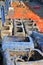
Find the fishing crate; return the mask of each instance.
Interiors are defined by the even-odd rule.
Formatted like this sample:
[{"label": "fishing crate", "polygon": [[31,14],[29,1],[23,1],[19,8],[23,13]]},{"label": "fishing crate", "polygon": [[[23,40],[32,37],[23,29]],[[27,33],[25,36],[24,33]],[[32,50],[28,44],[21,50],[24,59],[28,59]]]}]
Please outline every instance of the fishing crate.
[{"label": "fishing crate", "polygon": [[[35,52],[37,51],[30,50],[32,51],[26,50],[17,50],[11,49],[13,50],[9,49],[6,49],[6,52],[5,50],[3,56],[4,54],[4,64],[11,65],[16,65],[14,64],[19,65],[17,64],[22,65],[43,65],[43,58],[42,60],[43,57],[41,55],[41,59],[39,55],[41,54],[38,55],[38,53]],[[35,55],[37,54],[37,56]],[[33,55],[35,56],[32,56]]]},{"label": "fishing crate", "polygon": [[2,21],[0,19],[0,31],[2,28]]},{"label": "fishing crate", "polygon": [[1,34],[2,40],[4,36],[12,35],[12,28],[9,26],[4,26],[5,27],[2,27]]},{"label": "fishing crate", "polygon": [[25,36],[25,32],[22,20],[14,20],[14,36]]},{"label": "fishing crate", "polygon": [[38,31],[38,27],[35,22],[36,21],[31,20],[26,21],[24,23],[25,29],[28,35],[31,35],[33,30],[36,31]]}]

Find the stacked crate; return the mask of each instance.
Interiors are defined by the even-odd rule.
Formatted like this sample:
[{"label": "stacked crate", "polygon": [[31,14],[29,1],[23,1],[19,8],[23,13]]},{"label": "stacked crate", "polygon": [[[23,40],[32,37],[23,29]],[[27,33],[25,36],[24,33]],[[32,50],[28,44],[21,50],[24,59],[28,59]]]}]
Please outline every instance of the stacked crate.
[{"label": "stacked crate", "polygon": [[[4,54],[3,53],[4,58],[4,62],[5,64],[3,65],[7,64],[8,65],[15,65],[15,62],[14,61],[18,62],[16,61],[19,60],[19,56],[23,56],[22,55],[24,56],[27,55],[31,56],[28,54],[30,54],[32,49],[34,49],[34,45],[31,37],[30,36],[28,37],[21,37],[11,36],[8,36],[4,37],[4,38],[2,42],[2,47]],[[20,60],[22,61],[21,58]],[[24,61],[24,63],[25,63],[25,62]]]},{"label": "stacked crate", "polygon": [[[33,43],[31,36],[30,38],[28,36],[29,40],[31,37],[31,40],[29,41],[28,39],[28,42],[26,42],[24,41],[23,43],[24,38],[22,37],[23,38],[19,37],[21,38],[17,37],[19,38],[14,37],[10,36],[12,37],[7,36],[9,37],[5,37],[3,40],[3,44],[2,47],[4,52],[3,56],[4,54],[4,65],[6,64],[9,65],[16,65],[14,64],[19,65],[17,64],[22,65],[33,65],[34,64],[39,65],[43,65],[43,60],[37,61],[38,60],[32,61],[34,60],[29,61],[29,60],[34,53],[33,51],[35,51],[34,47],[33,45],[32,47]],[[21,57],[25,57],[25,59],[24,59]],[[22,40],[22,42],[19,41]],[[26,61],[24,60],[27,59]],[[27,58],[28,56],[28,60]],[[36,49],[36,51],[37,51],[37,50]]]},{"label": "stacked crate", "polygon": [[13,22],[11,21],[6,20],[6,23],[5,21],[4,26],[9,26],[12,30],[13,28]]},{"label": "stacked crate", "polygon": [[[33,65],[36,64],[36,65],[43,65],[43,60],[39,60],[39,61],[35,60],[34,62],[33,60],[30,60],[33,55],[33,58],[37,58],[38,57],[39,58],[38,56],[40,55],[36,53],[34,51],[37,51],[38,53],[40,53],[43,59],[43,53],[40,52],[40,50],[37,49],[34,49],[34,44],[32,38],[29,36],[27,37],[6,36],[6,37],[4,37],[3,41],[2,41],[2,48],[4,53],[3,52],[4,60],[3,61],[4,61],[4,65],[18,65],[19,64],[19,65]],[[34,53],[35,53],[35,56],[34,56]],[[36,55],[37,57],[35,57]],[[24,60],[23,58],[25,58]],[[37,54],[37,55],[36,54]],[[38,55],[38,56],[37,55]],[[25,61],[26,60],[26,61]]]},{"label": "stacked crate", "polygon": [[32,20],[25,20],[24,23],[25,29],[28,35],[30,35],[31,34],[33,29],[32,24],[33,24]]},{"label": "stacked crate", "polygon": [[38,32],[38,28],[34,21],[30,19],[26,20],[24,20],[24,23],[25,29],[28,35],[32,34],[33,29],[35,32],[37,30]]},{"label": "stacked crate", "polygon": [[4,24],[3,28],[2,26],[1,34],[2,39],[4,36],[12,35],[13,23],[11,21],[6,21]]},{"label": "stacked crate", "polygon": [[2,21],[0,19],[0,31],[2,28]]},{"label": "stacked crate", "polygon": [[30,36],[26,37],[13,36],[5,36],[2,41],[3,41],[2,44],[3,51],[4,50],[6,50],[6,48],[11,49],[17,50],[20,49],[20,50],[27,49],[29,50],[29,48],[34,48],[34,44],[32,38]]},{"label": "stacked crate", "polygon": [[33,30],[38,32],[39,30],[38,26],[37,26],[36,22],[33,22]]},{"label": "stacked crate", "polygon": [[16,19],[15,21],[14,19],[14,36],[25,36],[25,33],[23,24],[22,20],[20,20]]}]

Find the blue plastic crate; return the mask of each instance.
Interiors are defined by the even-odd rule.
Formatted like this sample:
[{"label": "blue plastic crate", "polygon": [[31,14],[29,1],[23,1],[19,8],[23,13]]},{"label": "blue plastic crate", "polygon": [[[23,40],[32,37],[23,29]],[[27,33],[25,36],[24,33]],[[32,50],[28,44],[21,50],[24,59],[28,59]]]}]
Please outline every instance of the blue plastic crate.
[{"label": "blue plastic crate", "polygon": [[40,50],[43,52],[43,40],[38,40],[37,42]]},{"label": "blue plastic crate", "polygon": [[43,39],[43,34],[41,34],[35,31],[32,31],[32,34],[33,38],[38,38]]},{"label": "blue plastic crate", "polygon": [[[6,38],[5,36],[2,42],[2,46],[3,50],[6,50],[7,48],[16,50],[20,49],[24,49],[22,50],[30,48],[34,48],[34,44],[32,38],[30,36],[26,37],[26,38],[24,37],[16,37],[12,36],[11,38],[11,36],[7,36]],[[28,41],[22,39],[26,39],[27,38],[27,40]]]}]

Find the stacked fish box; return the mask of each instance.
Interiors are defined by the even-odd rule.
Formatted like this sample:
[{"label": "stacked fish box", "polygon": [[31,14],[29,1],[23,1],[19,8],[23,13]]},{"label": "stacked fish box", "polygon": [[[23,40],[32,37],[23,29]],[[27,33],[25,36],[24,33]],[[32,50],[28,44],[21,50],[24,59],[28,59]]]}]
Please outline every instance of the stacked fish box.
[{"label": "stacked fish box", "polygon": [[25,36],[25,32],[24,27],[22,21],[23,20],[19,20],[17,19],[15,20],[14,21],[14,36]]},{"label": "stacked fish box", "polygon": [[4,26],[9,26],[12,30],[13,28],[13,21],[6,20],[6,23],[5,21]]},{"label": "stacked fish box", "polygon": [[31,34],[33,29],[32,24],[33,26],[33,21],[31,20],[24,20],[24,23],[25,29],[28,35],[30,35]]},{"label": "stacked fish box", "polygon": [[[36,65],[43,65],[43,60],[42,59],[43,57],[42,57],[43,56],[41,52],[38,54],[38,52],[36,53],[35,52],[38,50],[36,49],[36,51],[35,51],[35,49],[34,49],[34,44],[31,37],[29,36],[28,37],[15,37],[15,36],[7,36],[7,37],[4,37],[3,42],[2,42],[2,48],[4,53],[3,55],[4,55],[4,65],[15,65],[15,64],[18,65],[19,64],[19,65],[35,65],[36,64]],[[41,54],[41,57],[38,56]],[[21,42],[22,41],[22,42]],[[34,51],[35,51],[35,52]],[[40,59],[40,60],[39,60]],[[35,61],[34,61],[35,60]],[[38,60],[38,61],[37,61]]]},{"label": "stacked fish box", "polygon": [[5,27],[7,26],[4,26],[1,31],[1,37],[3,38],[5,36],[12,35],[12,31],[9,26]]},{"label": "stacked fish box", "polygon": [[39,29],[36,23],[37,22],[33,22],[33,30],[39,32]]},{"label": "stacked fish box", "polygon": [[[6,36],[5,38],[4,36],[2,43],[2,47],[4,54],[3,53],[4,57],[4,63],[8,65],[14,65],[16,63],[13,61],[16,61],[16,57],[19,61],[19,56],[20,56],[24,55],[23,56],[27,55],[27,52],[29,56],[29,51],[30,53],[31,49],[34,49],[34,45],[31,37],[22,37],[10,36]],[[22,61],[21,58],[20,60]]]},{"label": "stacked fish box", "polygon": [[2,28],[2,21],[0,19],[0,31]]},{"label": "stacked fish box", "polygon": [[33,30],[38,31],[38,27],[35,22],[36,21],[34,21],[30,19],[29,20],[25,20],[24,23],[25,29],[28,35],[32,34],[32,32]]},{"label": "stacked fish box", "polygon": [[10,20],[10,22],[6,21],[4,24],[3,28],[2,26],[1,35],[2,39],[4,36],[12,35],[13,24]]},{"label": "stacked fish box", "polygon": [[3,38],[2,45],[3,50],[7,50],[5,49],[8,48],[12,49],[13,47],[14,50],[18,50],[18,49],[22,50],[25,49],[34,48],[34,44],[32,38],[30,36],[26,37],[14,36],[6,36]]}]

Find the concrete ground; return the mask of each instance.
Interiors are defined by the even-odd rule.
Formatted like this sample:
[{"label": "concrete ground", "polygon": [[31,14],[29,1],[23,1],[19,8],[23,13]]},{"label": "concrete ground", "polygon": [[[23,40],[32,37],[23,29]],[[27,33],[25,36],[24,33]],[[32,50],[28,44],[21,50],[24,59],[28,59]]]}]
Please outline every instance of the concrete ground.
[{"label": "concrete ground", "polygon": [[[34,2],[29,2],[29,6],[30,5],[32,10],[38,15],[42,18],[43,18],[43,4],[41,4],[38,2],[32,1]],[[38,6],[36,5],[40,6],[40,9],[34,9],[34,6]]]}]

